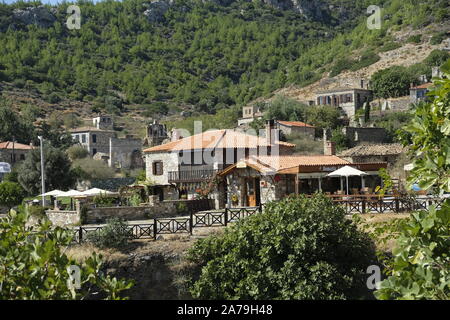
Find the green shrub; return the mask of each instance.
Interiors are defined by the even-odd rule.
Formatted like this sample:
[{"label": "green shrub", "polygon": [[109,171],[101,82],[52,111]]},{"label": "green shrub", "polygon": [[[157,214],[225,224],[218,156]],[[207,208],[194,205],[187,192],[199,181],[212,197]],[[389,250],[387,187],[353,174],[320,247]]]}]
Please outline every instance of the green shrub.
[{"label": "green shrub", "polygon": [[356,71],[371,65],[379,61],[380,57],[374,52],[372,50],[368,50],[362,54],[358,61],[355,62],[350,69],[352,71]]},{"label": "green shrub", "polygon": [[401,47],[401,44],[394,42],[387,42],[384,46],[379,49],[379,52],[386,52],[391,51],[397,49]]},{"label": "green shrub", "polygon": [[349,70],[352,68],[355,62],[354,60],[347,58],[342,58],[337,61],[332,68],[330,73],[330,77],[334,77],[341,73],[342,71]]},{"label": "green shrub", "polygon": [[176,210],[177,214],[186,214],[187,212],[187,208],[188,210],[186,203],[182,202],[178,202],[176,205]]},{"label": "green shrub", "polygon": [[419,35],[414,35],[409,37],[407,40],[408,43],[417,43],[415,44],[421,43],[422,37],[422,35],[418,34]]},{"label": "green shrub", "polygon": [[83,159],[87,157],[89,155],[89,151],[84,147],[80,145],[73,145],[67,149],[67,153],[69,157],[72,161],[79,159]]},{"label": "green shrub", "polygon": [[[65,250],[72,243],[73,231],[52,226],[50,220],[43,221],[32,227],[25,226],[28,218],[24,212],[19,213],[12,213],[6,218],[0,219],[0,278],[1,289],[0,294],[0,300],[57,300],[94,298],[91,294],[93,288],[107,299],[120,299],[120,293],[132,286],[132,282],[107,276],[101,271],[102,265],[102,256],[94,254],[80,263],[66,255]],[[78,266],[80,270],[80,289],[76,289],[68,285],[70,281],[68,270],[69,266]]]},{"label": "green shrub", "polygon": [[446,39],[446,33],[442,32],[438,33],[436,33],[431,37],[430,42],[431,45],[438,45],[443,42],[442,41]]},{"label": "green shrub", "polygon": [[394,259],[389,277],[381,282],[380,289],[375,292],[377,299],[402,299],[415,300],[419,299],[436,300],[450,300],[450,259],[448,250],[450,246],[450,203],[448,199],[439,211],[433,207],[426,211],[413,213],[406,223],[402,224],[396,247],[393,252]]},{"label": "green shrub", "polygon": [[40,205],[31,205],[27,207],[28,213],[31,216],[37,218],[42,218],[46,217],[45,211],[47,210],[42,206]]},{"label": "green shrub", "polygon": [[16,205],[20,204],[24,198],[25,194],[25,192],[21,186],[20,184],[13,182],[7,181],[5,181],[0,183],[0,205],[3,206],[7,207],[9,209]]},{"label": "green shrub", "polygon": [[113,206],[117,199],[118,198],[110,196],[102,194],[101,194],[99,195],[94,197],[93,199],[93,203],[100,207],[109,207]]},{"label": "green shrub", "polygon": [[368,235],[358,230],[355,224],[346,218],[343,208],[333,205],[332,201],[319,193],[312,198],[301,196],[288,198],[278,202],[269,203],[263,213],[251,216],[241,220],[233,226],[226,229],[224,234],[211,236],[198,241],[189,252],[189,259],[202,268],[199,278],[194,281],[191,291],[195,298],[208,299],[354,299],[370,296],[366,286],[366,269],[374,262],[375,256],[374,246]]},{"label": "green shrub", "polygon": [[397,97],[404,96],[409,94],[410,83],[418,81],[415,77],[408,72],[408,69],[402,66],[394,66],[389,68],[378,71],[372,75],[371,80],[371,85],[373,90],[376,97],[382,98]]},{"label": "green shrub", "polygon": [[88,233],[87,240],[91,242],[96,246],[100,248],[120,248],[126,245],[131,238],[132,240],[132,235],[129,230],[127,224],[124,220],[117,218],[112,218],[106,221],[108,222],[101,229],[91,233]]}]

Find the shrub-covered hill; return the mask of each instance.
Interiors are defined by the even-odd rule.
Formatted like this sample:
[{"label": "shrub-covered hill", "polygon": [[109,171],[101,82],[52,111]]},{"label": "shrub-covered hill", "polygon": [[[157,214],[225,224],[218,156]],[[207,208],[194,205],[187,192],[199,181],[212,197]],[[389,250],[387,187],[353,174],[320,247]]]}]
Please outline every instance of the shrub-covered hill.
[{"label": "shrub-covered hill", "polygon": [[[35,91],[48,101],[54,103],[62,98],[92,102],[93,110],[120,113],[130,104],[140,105],[152,112],[164,114],[172,104],[193,105],[197,111],[212,113],[227,106],[243,104],[290,84],[307,84],[321,78],[323,73],[333,69],[335,73],[344,68],[334,65],[351,52],[360,51],[359,65],[364,66],[376,60],[377,50],[392,40],[387,30],[408,25],[418,28],[431,23],[439,23],[448,19],[448,3],[444,0],[343,0],[297,1],[295,7],[292,1],[213,1],[177,0],[173,2],[133,0],[97,2],[78,1],[81,11],[81,30],[69,30],[65,25],[69,3],[40,7],[38,19],[26,19],[30,6],[38,7],[40,3],[20,2],[10,5],[0,4],[0,81],[9,82],[15,86]],[[366,26],[366,8],[373,3],[384,8],[382,30],[368,30]]]}]

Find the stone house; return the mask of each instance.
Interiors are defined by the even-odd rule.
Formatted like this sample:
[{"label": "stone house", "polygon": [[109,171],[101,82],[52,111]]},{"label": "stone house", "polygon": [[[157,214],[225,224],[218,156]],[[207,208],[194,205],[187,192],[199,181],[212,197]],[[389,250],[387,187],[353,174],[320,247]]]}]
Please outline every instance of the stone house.
[{"label": "stone house", "polygon": [[417,103],[421,101],[427,101],[428,97],[427,98],[427,93],[429,92],[431,87],[433,87],[433,83],[426,83],[416,86],[411,86],[410,91],[410,102],[413,103]]},{"label": "stone house", "polygon": [[276,124],[278,129],[285,135],[298,134],[306,136],[310,138],[314,139],[315,135],[315,127],[306,123],[299,121],[286,121],[276,120]]},{"label": "stone house", "polygon": [[351,147],[353,147],[359,144],[378,143],[384,143],[386,139],[387,135],[386,129],[382,128],[372,127],[353,127],[347,126],[342,129],[343,133],[346,137]]},{"label": "stone house", "polygon": [[224,202],[227,207],[235,207],[256,206],[271,201],[276,201],[293,194],[309,194],[319,191],[330,194],[344,189],[343,179],[326,177],[329,173],[347,165],[354,167],[367,173],[366,177],[349,177],[350,186],[359,190],[366,187],[374,189],[380,182],[378,171],[381,167],[386,167],[386,163],[371,163],[359,164],[350,162],[334,155],[307,156],[295,155],[280,155],[278,156],[252,156],[233,165],[220,172],[226,190]]},{"label": "stone house", "polygon": [[244,106],[242,110],[242,114],[243,112],[242,118],[238,119],[238,126],[239,126],[250,123],[256,119],[258,119],[258,120],[263,118],[263,113],[258,106],[254,105],[250,105],[252,106]]},{"label": "stone house", "polygon": [[6,162],[12,165],[14,165],[16,162],[25,160],[29,152],[35,148],[31,145],[27,145],[15,142],[6,141],[4,142],[0,142],[0,162]]},{"label": "stone house", "polygon": [[275,155],[292,153],[292,148],[296,145],[285,142],[279,141],[279,131],[275,127],[273,122],[269,122],[266,126],[266,137],[257,136],[236,130],[220,130],[208,131],[144,150],[146,162],[146,177],[155,184],[161,199],[176,199],[180,197],[191,199],[199,195],[199,192],[214,189],[213,196],[217,203],[224,194],[211,185],[219,172],[225,168],[251,155],[260,155],[264,154]]},{"label": "stone house", "polygon": [[390,169],[394,166],[401,154],[405,153],[406,149],[402,145],[398,143],[392,143],[390,144],[362,144],[347,150],[341,152],[338,156],[348,161],[356,163],[387,162],[387,168]]},{"label": "stone house", "polygon": [[137,139],[130,135],[123,138],[117,138],[117,134],[113,129],[113,123],[111,117],[107,116],[100,116],[92,119],[94,126],[90,127],[83,127],[72,129],[70,132],[74,141],[87,149],[90,156],[95,159],[104,160],[111,167],[127,169],[144,168],[144,163],[142,157],[142,143],[141,139]]},{"label": "stone house", "polygon": [[357,111],[363,107],[365,102],[369,103],[373,97],[372,91],[367,89],[361,88],[338,88],[330,90],[323,91],[316,93],[316,105],[329,105],[334,106],[342,110],[343,112],[349,119],[356,120],[355,117]]}]

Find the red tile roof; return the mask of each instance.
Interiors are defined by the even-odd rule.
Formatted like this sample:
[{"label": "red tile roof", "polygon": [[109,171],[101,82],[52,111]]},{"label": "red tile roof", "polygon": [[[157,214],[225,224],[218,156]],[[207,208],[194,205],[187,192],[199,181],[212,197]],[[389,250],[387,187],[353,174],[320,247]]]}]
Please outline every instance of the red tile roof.
[{"label": "red tile roof", "polygon": [[0,142],[0,149],[8,149],[12,150],[13,148],[17,150],[30,150],[35,148],[32,146],[19,143],[16,142],[14,143],[10,141],[5,141],[7,142]]},{"label": "red tile roof", "polygon": [[[291,155],[281,155],[279,156],[251,156],[243,161],[249,166],[261,172],[261,173],[280,172],[287,169],[293,168],[297,168],[300,166],[334,166],[351,164],[350,162],[333,155],[329,156],[321,155],[313,156]],[[221,172],[225,174],[234,168],[238,165],[236,164]]]},{"label": "red tile roof", "polygon": [[303,127],[315,128],[315,127],[309,124],[299,121],[276,121],[279,123],[286,126]]},{"label": "red tile roof", "polygon": [[[159,152],[189,150],[211,149],[215,148],[219,149],[224,148],[255,148],[259,146],[268,146],[266,139],[261,137],[256,136],[233,130],[216,130],[212,131],[208,131],[195,135],[161,145],[155,146],[144,150],[144,152]],[[295,144],[279,141],[278,144],[285,147],[295,147]]]}]

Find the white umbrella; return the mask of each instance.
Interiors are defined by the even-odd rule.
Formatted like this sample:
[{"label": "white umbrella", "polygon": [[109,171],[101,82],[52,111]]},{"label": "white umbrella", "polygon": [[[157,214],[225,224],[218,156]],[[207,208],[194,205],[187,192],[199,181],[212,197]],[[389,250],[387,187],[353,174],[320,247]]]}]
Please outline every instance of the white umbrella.
[{"label": "white umbrella", "polygon": [[56,189],[54,190],[53,190],[49,192],[39,195],[40,197],[45,196],[53,196],[57,197],[65,193],[66,192]]},{"label": "white umbrella", "polygon": [[66,192],[63,192],[57,196],[61,197],[69,197],[82,196],[83,194],[82,192],[75,190],[72,189]]},{"label": "white umbrella", "polygon": [[348,196],[348,177],[351,176],[363,176],[368,174],[364,172],[349,166],[345,166],[328,174],[327,176],[332,177],[346,177],[346,182],[347,194]]},{"label": "white umbrella", "polygon": [[114,194],[114,193],[109,191],[97,188],[91,188],[93,189],[89,189],[81,193],[86,196],[94,196],[103,194],[106,195]]}]

